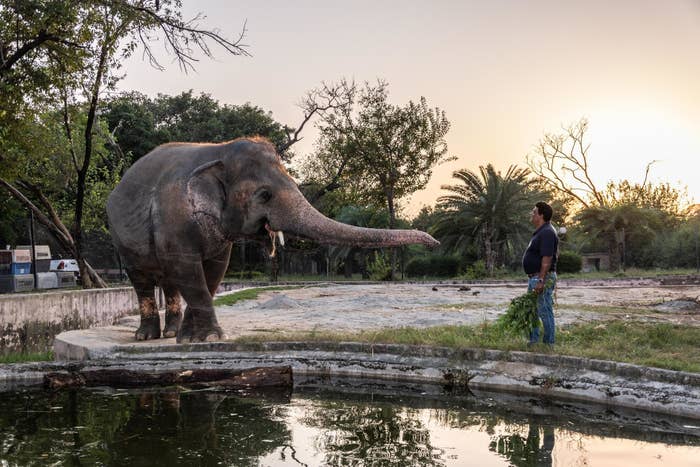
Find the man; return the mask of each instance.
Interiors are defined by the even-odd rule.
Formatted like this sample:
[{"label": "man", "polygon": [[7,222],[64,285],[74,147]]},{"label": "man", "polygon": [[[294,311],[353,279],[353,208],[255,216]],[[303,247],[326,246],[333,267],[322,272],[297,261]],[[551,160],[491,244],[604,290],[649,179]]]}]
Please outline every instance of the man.
[{"label": "man", "polygon": [[[538,294],[537,305],[537,313],[543,324],[544,330],[543,342],[548,345],[553,345],[555,341],[555,327],[553,309],[553,292],[556,279],[556,266],[559,238],[550,222],[553,212],[551,206],[543,202],[537,202],[531,213],[531,222],[536,228],[523,257],[523,268],[528,277],[528,291],[534,290]],[[530,335],[530,344],[538,343],[539,339],[539,328],[535,328]]]}]

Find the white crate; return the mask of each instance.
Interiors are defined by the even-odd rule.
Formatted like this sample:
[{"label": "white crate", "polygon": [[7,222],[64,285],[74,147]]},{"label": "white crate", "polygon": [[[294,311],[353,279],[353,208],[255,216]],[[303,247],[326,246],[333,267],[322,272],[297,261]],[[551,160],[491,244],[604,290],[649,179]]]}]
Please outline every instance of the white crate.
[{"label": "white crate", "polygon": [[76,286],[76,280],[74,272],[56,272],[58,284],[58,288],[68,287],[72,287]]},{"label": "white crate", "polygon": [[0,293],[32,291],[34,287],[34,278],[32,274],[23,274],[21,275],[8,275],[0,276]]},{"label": "white crate", "polygon": [[58,288],[58,278],[57,273],[53,272],[43,272],[41,273],[37,273],[37,283],[38,281],[37,288],[40,289],[49,289]]}]

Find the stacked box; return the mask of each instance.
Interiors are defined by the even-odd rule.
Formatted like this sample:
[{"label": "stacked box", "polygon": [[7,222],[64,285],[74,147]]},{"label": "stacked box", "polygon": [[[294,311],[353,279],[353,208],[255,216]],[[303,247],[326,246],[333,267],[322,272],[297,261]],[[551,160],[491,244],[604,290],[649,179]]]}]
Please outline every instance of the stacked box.
[{"label": "stacked box", "polygon": [[37,259],[36,262],[36,271],[39,273],[44,273],[49,272],[50,268],[51,259]]},{"label": "stacked box", "polygon": [[[31,254],[30,250],[26,249],[15,249],[13,250],[4,250],[5,255],[4,258],[10,258],[9,262],[14,263],[27,263],[27,262],[31,263]],[[9,252],[9,257],[8,255],[6,252]]]},{"label": "stacked box", "polygon": [[10,265],[13,263],[12,256],[12,250],[0,250],[0,271],[8,271],[4,274],[9,274]]},{"label": "stacked box", "polygon": [[58,288],[58,278],[57,273],[53,272],[41,272],[37,274],[37,289],[49,289]]},{"label": "stacked box", "polygon": [[0,250],[0,274],[7,275],[18,275],[31,273],[31,256],[29,250],[19,249],[13,250]]},{"label": "stacked box", "polygon": [[15,275],[31,274],[31,262],[27,263],[12,263],[10,266],[10,274]]},{"label": "stacked box", "polygon": [[58,285],[59,288],[68,287],[72,287],[76,286],[76,280],[75,276],[73,272],[56,272]]},{"label": "stacked box", "polygon": [[23,275],[6,275],[0,276],[0,293],[31,291],[34,287],[34,277],[30,274]]},{"label": "stacked box", "polygon": [[[36,251],[36,260],[50,260],[51,258],[50,248],[49,245],[35,245]],[[17,246],[16,250],[28,250],[30,254],[31,259],[31,250],[32,250],[31,246],[27,246],[21,245],[23,246]]]}]

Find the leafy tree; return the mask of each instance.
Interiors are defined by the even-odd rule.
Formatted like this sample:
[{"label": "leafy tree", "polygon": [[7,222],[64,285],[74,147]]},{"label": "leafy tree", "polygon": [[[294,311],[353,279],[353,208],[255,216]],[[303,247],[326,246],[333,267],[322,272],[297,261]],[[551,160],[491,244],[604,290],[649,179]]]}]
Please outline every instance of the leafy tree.
[{"label": "leafy tree", "polygon": [[[314,163],[305,172],[307,180],[317,181],[327,189],[331,186],[354,186],[363,197],[364,203],[385,205],[389,215],[389,228],[396,228],[397,204],[399,200],[425,187],[436,165],[451,159],[448,155],[445,138],[450,125],[443,111],[438,108],[430,108],[424,96],[417,102],[410,101],[403,107],[389,103],[388,84],[379,80],[375,86],[366,83],[364,88],[359,90],[352,84],[341,82],[342,95],[348,96],[347,105],[342,105],[325,112],[320,112],[321,118],[317,125],[321,134]],[[392,260],[392,278],[396,261]],[[331,178],[320,179],[318,175],[324,175]]]},{"label": "leafy tree", "polygon": [[530,230],[528,213],[540,197],[540,193],[532,190],[528,185],[529,170],[510,166],[504,175],[490,164],[480,167],[478,174],[467,169],[457,170],[452,177],[458,180],[458,184],[441,186],[451,194],[438,197],[438,208],[442,213],[432,232],[452,247],[452,251],[464,254],[471,243],[475,241],[484,257],[489,275],[493,275],[496,264],[502,262],[524,243]]},{"label": "leafy tree", "polygon": [[[663,183],[655,185],[646,182],[646,177],[643,183],[631,183],[627,180],[623,180],[618,182],[609,182],[605,190],[604,195],[607,205],[613,206],[632,205],[643,208],[659,210],[667,215],[669,220],[678,219],[682,216],[682,206],[688,204],[687,189],[680,190],[672,186],[668,183]],[[650,167],[646,167],[648,172]]]},{"label": "leafy tree", "polygon": [[128,155],[132,163],[160,144],[170,141],[209,142],[222,142],[244,136],[256,135],[268,137],[277,147],[285,146],[288,127],[274,120],[271,113],[249,103],[238,105],[221,104],[205,92],[196,97],[191,90],[175,96],[160,94],[153,100],[140,93],[132,92],[124,93],[106,103],[104,116],[123,152]]},{"label": "leafy tree", "polygon": [[[137,0],[129,1],[97,0],[89,2],[16,0],[0,0],[0,129],[0,160],[3,164],[0,183],[10,194],[35,213],[37,219],[79,263],[84,286],[104,286],[104,282],[85,261],[82,240],[87,198],[91,198],[92,182],[101,178],[93,169],[94,161],[100,151],[94,138],[100,131],[98,107],[104,89],[112,87],[119,78],[117,71],[122,60],[141,46],[153,65],[159,68],[149,44],[160,32],[183,69],[193,68],[193,48],[211,57],[209,43],[214,42],[233,54],[245,53],[238,41],[232,42],[215,33],[198,27],[195,20],[187,22],[182,20],[179,0]],[[69,154],[67,172],[74,175],[75,191],[69,229],[44,189],[53,183],[51,176],[38,180],[28,180],[17,167],[25,164],[37,168],[48,166],[40,159],[59,154]],[[54,150],[38,145],[37,152],[27,150],[27,140],[41,143],[40,139],[27,137],[20,129],[33,127],[39,109],[47,107],[60,113],[61,119],[45,126],[62,128],[61,135],[53,130],[49,142],[64,145]],[[106,141],[113,141],[105,134]]]},{"label": "leafy tree", "polygon": [[330,164],[342,170],[344,179],[365,180],[369,198],[386,204],[389,214],[389,228],[394,228],[396,220],[396,201],[425,187],[436,165],[451,159],[447,154],[446,135],[450,125],[442,110],[428,107],[427,100],[422,96],[418,103],[411,101],[403,107],[389,103],[388,84],[378,80],[376,87],[367,83],[364,89],[358,91],[353,85],[348,85],[347,93],[351,96],[350,105],[343,106],[323,115],[318,125],[321,132],[321,156],[331,159]]},{"label": "leafy tree", "polygon": [[425,206],[422,207],[418,213],[411,222],[411,228],[423,231],[429,231],[437,221],[440,214],[438,210],[431,206]]},{"label": "leafy tree", "polygon": [[649,245],[663,226],[663,215],[659,210],[644,208],[629,204],[623,204],[618,206],[608,207],[590,207],[582,210],[577,214],[577,219],[583,232],[591,236],[604,238],[607,242],[610,255],[611,270],[624,269],[630,254],[628,250],[631,243],[637,247],[632,250],[639,252],[642,245]]}]

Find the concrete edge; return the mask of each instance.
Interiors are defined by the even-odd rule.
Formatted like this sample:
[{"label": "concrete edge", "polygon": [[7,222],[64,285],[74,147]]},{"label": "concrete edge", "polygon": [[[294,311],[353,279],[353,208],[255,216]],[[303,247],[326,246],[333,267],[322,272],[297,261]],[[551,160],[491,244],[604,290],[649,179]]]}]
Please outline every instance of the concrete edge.
[{"label": "concrete edge", "polygon": [[[291,350],[302,351],[348,352],[366,355],[381,354],[392,354],[410,357],[438,357],[457,362],[468,361],[500,361],[515,362],[567,369],[603,372],[615,376],[638,379],[643,378],[664,383],[679,384],[700,388],[700,373],[694,373],[642,366],[628,363],[562,355],[555,355],[518,351],[506,351],[477,348],[458,348],[396,344],[378,344],[358,342],[272,342],[253,343],[216,342],[212,343],[123,346],[117,345],[88,348],[71,352],[77,354],[83,354],[89,359],[136,358],[140,355],[162,354],[162,358],[166,358],[169,353],[189,353],[195,355],[205,352],[225,353],[230,352],[275,352]],[[72,350],[76,345],[61,340],[61,344]],[[57,360],[76,360],[73,358],[59,358],[62,354],[56,351]]]},{"label": "concrete edge", "polygon": [[[0,386],[35,385],[43,383],[43,374],[49,371],[73,371],[98,367],[122,368],[134,371],[167,371],[200,368],[238,368],[289,365],[296,374],[326,377],[334,376],[438,384],[467,389],[508,392],[546,398],[601,404],[611,407],[623,407],[700,420],[700,374],[658,369],[623,363],[564,356],[490,350],[348,342],[341,343],[277,342],[242,344],[224,342],[182,345],[111,345],[72,348],[70,331],[57,338],[57,358],[78,357],[78,360],[40,364],[0,365]],[[62,345],[68,352],[58,353]]]}]

